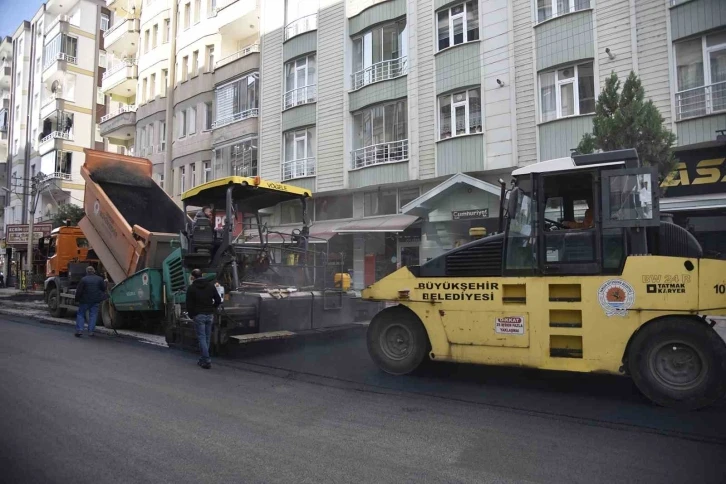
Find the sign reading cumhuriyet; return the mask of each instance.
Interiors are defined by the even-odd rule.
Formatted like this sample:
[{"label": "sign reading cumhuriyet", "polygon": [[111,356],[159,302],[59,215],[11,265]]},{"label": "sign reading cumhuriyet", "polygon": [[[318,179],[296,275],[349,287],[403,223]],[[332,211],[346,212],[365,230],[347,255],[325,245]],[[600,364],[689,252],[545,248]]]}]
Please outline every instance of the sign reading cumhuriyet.
[{"label": "sign reading cumhuriyet", "polygon": [[[8,246],[15,247],[26,247],[28,242],[28,225],[24,224],[20,224],[16,225],[7,225],[6,241]],[[37,244],[39,239],[50,235],[52,228],[52,224],[34,224],[33,231],[33,240],[34,244]]]},{"label": "sign reading cumhuriyet", "polygon": [[474,209],[458,211],[452,211],[452,219],[455,220],[480,219],[489,217],[488,207],[483,209]]}]

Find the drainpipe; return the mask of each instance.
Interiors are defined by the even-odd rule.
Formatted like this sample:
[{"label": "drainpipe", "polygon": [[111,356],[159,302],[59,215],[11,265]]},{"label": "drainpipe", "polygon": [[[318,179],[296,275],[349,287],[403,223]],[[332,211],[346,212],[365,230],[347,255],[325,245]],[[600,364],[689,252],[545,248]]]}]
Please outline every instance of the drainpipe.
[{"label": "drainpipe", "polygon": [[176,44],[178,13],[179,8],[178,1],[174,0],[171,13],[171,23],[169,65],[169,75],[167,79],[165,124],[166,126],[166,148],[163,173],[164,179],[164,190],[169,196],[173,197],[174,182],[171,175],[172,171],[172,147],[174,127],[173,125],[175,82],[176,76],[175,72],[176,64]]}]

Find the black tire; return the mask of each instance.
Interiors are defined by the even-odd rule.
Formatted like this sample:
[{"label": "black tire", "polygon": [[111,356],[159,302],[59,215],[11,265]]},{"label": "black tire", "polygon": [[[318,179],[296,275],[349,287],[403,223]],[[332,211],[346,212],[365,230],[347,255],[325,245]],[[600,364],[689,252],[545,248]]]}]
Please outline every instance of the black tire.
[{"label": "black tire", "polygon": [[411,373],[419,367],[429,351],[430,346],[427,334],[423,325],[415,314],[404,308],[395,307],[386,309],[377,314],[371,322],[367,331],[367,345],[369,354],[378,367],[389,374],[400,375]]},{"label": "black tire", "polygon": [[128,320],[123,314],[115,310],[115,308],[108,299],[102,302],[100,310],[101,314],[101,319],[103,326],[109,329],[123,329],[128,327]]},{"label": "black tire", "polygon": [[628,353],[628,363],[629,371],[637,387],[645,396],[658,405],[671,408],[693,410],[710,405],[722,398],[726,392],[726,345],[715,332],[704,323],[686,318],[674,317],[652,323],[642,329],[635,335]]},{"label": "black tire", "polygon": [[47,299],[47,303],[51,316],[58,318],[62,318],[66,315],[67,309],[60,307],[60,297],[59,292],[57,288],[53,288],[48,292]]}]

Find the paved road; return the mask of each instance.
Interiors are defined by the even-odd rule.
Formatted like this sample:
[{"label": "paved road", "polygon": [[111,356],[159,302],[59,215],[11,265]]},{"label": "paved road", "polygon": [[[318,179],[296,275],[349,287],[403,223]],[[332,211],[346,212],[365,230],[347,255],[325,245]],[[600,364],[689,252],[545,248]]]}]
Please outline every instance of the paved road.
[{"label": "paved road", "polygon": [[628,380],[438,365],[415,377],[389,378],[374,369],[367,359],[360,335],[324,341],[269,345],[235,351],[234,358],[216,360],[213,371],[196,368],[195,355],[107,336],[75,339],[69,327],[19,321],[0,319],[0,407],[0,466],[3,482],[23,483],[188,482],[584,482],[718,483],[726,480],[726,410],[722,405],[704,412],[677,413],[650,406],[633,392]]}]

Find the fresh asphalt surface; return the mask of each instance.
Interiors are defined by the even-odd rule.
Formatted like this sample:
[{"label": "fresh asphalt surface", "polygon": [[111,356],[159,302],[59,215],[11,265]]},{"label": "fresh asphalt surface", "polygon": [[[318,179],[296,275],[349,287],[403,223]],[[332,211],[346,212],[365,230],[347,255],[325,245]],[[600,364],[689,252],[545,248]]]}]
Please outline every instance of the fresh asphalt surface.
[{"label": "fresh asphalt surface", "polygon": [[695,412],[678,412],[652,406],[637,393],[628,379],[598,375],[579,375],[441,364],[429,365],[415,376],[391,377],[378,371],[367,356],[363,330],[313,339],[267,343],[236,349],[224,358],[216,358],[211,372],[197,368],[195,354],[147,345],[131,339],[106,336],[74,339],[72,329],[0,316],[0,482],[16,483],[251,482],[531,482],[552,483],[581,482],[726,483],[726,404]]}]

